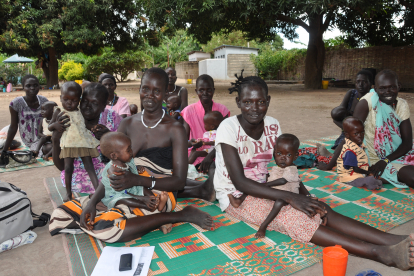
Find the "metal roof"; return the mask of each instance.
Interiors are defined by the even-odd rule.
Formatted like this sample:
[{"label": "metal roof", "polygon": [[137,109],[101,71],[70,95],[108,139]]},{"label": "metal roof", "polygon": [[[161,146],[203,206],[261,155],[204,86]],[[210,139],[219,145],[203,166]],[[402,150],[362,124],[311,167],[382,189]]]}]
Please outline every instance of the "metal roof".
[{"label": "metal roof", "polygon": [[187,55],[190,55],[194,53],[200,53],[211,54],[203,51],[190,51],[192,52],[188,52]]},{"label": "metal roof", "polygon": [[226,45],[222,45],[213,49],[214,51],[219,50],[219,49],[228,47],[229,48],[235,48],[246,49],[250,49],[259,50],[259,48],[246,47],[238,46]]}]

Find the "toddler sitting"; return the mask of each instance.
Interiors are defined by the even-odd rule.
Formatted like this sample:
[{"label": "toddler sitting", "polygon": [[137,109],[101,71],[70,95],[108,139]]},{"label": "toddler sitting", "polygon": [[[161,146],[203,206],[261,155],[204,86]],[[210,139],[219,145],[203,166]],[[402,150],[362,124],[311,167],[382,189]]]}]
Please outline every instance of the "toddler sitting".
[{"label": "toddler sitting", "polygon": [[[264,183],[266,186],[298,194],[303,194],[307,196],[311,196],[301,181],[299,176],[297,167],[293,165],[293,161],[297,159],[300,142],[296,136],[291,134],[282,134],[277,138],[273,154],[277,166],[272,167],[269,173],[268,182]],[[273,208],[266,219],[260,226],[254,238],[261,238],[265,237],[266,229],[269,224],[274,220],[282,208],[282,207],[288,204],[283,200],[279,199],[275,201]],[[233,207],[238,208],[247,196],[239,191],[236,191],[229,195],[230,203]]]},{"label": "toddler sitting", "polygon": [[206,131],[203,135],[203,139],[191,139],[190,142],[193,146],[193,147],[189,156],[189,164],[193,164],[198,157],[206,157],[214,148],[217,130],[220,124],[224,119],[223,115],[218,111],[212,111],[207,113],[206,113],[203,119],[204,121],[204,127]]},{"label": "toddler sitting", "polygon": [[365,151],[366,149],[363,143],[364,137],[364,125],[362,121],[355,117],[348,117],[343,120],[343,129],[345,136],[345,143],[342,148],[342,150],[337,160],[337,170],[339,177],[339,181],[346,183],[355,187],[361,187],[365,185],[368,189],[382,189],[382,181],[371,175],[369,171],[369,160],[368,155]]},{"label": "toddler sitting", "polygon": [[182,111],[179,108],[181,104],[181,100],[180,97],[176,96],[169,96],[166,102],[167,112],[167,114],[174,118],[180,122],[183,123],[183,119],[180,112]]},{"label": "toddler sitting", "polygon": [[41,149],[43,152],[43,159],[47,161],[52,154],[52,146],[48,147],[42,147],[47,143],[51,143],[52,130],[51,132],[48,127],[53,115],[54,109],[57,105],[55,102],[51,101],[47,101],[41,105],[42,124],[40,124],[39,131],[39,135],[40,137],[39,142],[35,151],[35,156],[36,154],[37,156]]},{"label": "toddler sitting", "polygon": [[100,144],[100,148],[103,155],[104,155],[111,160],[102,171],[102,183],[105,187],[105,192],[106,196],[101,201],[110,209],[119,204],[123,204],[133,208],[138,208],[147,210],[153,213],[157,208],[159,212],[164,211],[168,198],[168,192],[163,192],[159,195],[154,194],[153,192],[141,186],[134,186],[123,191],[115,191],[111,186],[108,176],[113,175],[120,175],[128,171],[135,174],[143,173],[144,168],[135,166],[132,151],[130,138],[124,134],[119,132],[108,132],[101,137]]}]

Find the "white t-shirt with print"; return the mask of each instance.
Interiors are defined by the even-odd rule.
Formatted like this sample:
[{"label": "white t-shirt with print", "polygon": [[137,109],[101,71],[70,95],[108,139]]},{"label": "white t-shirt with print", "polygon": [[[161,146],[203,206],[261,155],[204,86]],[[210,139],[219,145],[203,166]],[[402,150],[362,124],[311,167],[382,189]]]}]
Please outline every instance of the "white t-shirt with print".
[{"label": "white t-shirt with print", "polygon": [[223,154],[221,144],[224,143],[234,147],[238,150],[239,156],[243,166],[246,167],[246,164],[252,162],[255,157],[270,151],[273,153],[273,148],[276,142],[277,137],[282,134],[278,120],[267,115],[264,119],[264,132],[260,138],[261,139],[256,140],[247,135],[237,119],[237,116],[233,116],[226,119],[222,122],[217,130],[217,134],[215,142],[216,153],[216,157],[215,161],[216,167],[214,178],[214,187],[216,192],[216,196],[220,204],[221,211],[224,211],[230,203],[227,195],[237,190],[236,189],[229,177],[227,169],[224,162]]}]

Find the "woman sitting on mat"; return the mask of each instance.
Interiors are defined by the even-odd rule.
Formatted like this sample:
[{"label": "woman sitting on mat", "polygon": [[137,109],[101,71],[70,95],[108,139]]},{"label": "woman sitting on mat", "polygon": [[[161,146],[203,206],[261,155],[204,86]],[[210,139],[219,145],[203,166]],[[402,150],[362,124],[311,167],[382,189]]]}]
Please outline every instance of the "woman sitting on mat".
[{"label": "woman sitting on mat", "polygon": [[[138,175],[128,171],[123,174],[116,176],[109,176],[110,185],[116,191],[124,191],[135,186],[141,186],[145,189],[163,191],[167,191],[169,195],[167,205],[173,205],[169,210],[174,210],[176,197],[181,195],[179,190],[184,189],[183,197],[199,197],[208,190],[206,185],[192,186],[186,191],[185,187],[188,163],[187,152],[187,143],[185,131],[182,125],[173,118],[165,114],[165,110],[162,109],[162,103],[167,89],[168,75],[161,68],[150,68],[144,74],[141,81],[140,96],[144,108],[142,112],[123,120],[118,130],[128,136],[131,140],[132,155],[136,164],[145,170]],[[165,234],[172,230],[172,223],[183,222],[197,223],[202,228],[211,230],[213,226],[213,221],[210,215],[191,206],[187,207],[182,211],[178,212],[156,214],[145,216],[140,216],[139,212],[127,211],[129,208],[112,209],[106,212],[102,216],[107,216],[109,221],[104,228],[94,232],[93,223],[102,217],[97,215],[97,205],[102,197],[102,184],[100,184],[97,191],[90,200],[81,198],[60,206],[52,215],[52,219],[57,218],[50,228],[52,235],[65,228],[78,227],[79,223],[83,229],[89,229],[88,233],[107,242],[128,241],[138,238],[151,231],[160,228]],[[209,192],[214,192],[211,186]],[[136,200],[140,200],[139,196]]]},{"label": "woman sitting on mat", "polygon": [[376,177],[381,177],[384,183],[389,183],[399,188],[414,187],[414,156],[412,130],[409,107],[407,103],[404,99],[398,97],[400,86],[397,75],[394,71],[388,70],[383,70],[376,75],[375,84],[375,92],[372,92],[363,97],[355,109],[354,116],[362,120],[365,126],[365,138],[364,143],[367,147],[370,161],[372,165],[369,170]]},{"label": "woman sitting on mat", "polygon": [[[108,96],[108,90],[102,85],[98,83],[91,83],[85,87],[79,107],[80,110],[85,120],[86,128],[91,131],[94,136],[99,140],[103,134],[109,131],[116,131],[122,119],[116,112],[105,108]],[[80,158],[76,158],[74,162],[74,168],[72,178],[72,192],[91,193],[95,192],[94,188],[87,172]],[[64,160],[58,157],[61,151],[60,144],[61,133],[54,131],[52,135],[53,149],[53,160],[55,165],[61,172],[61,180],[63,185],[66,186],[65,181]],[[91,158],[99,181],[101,178],[100,172],[105,166],[103,161],[108,160],[101,155],[96,158]],[[64,124],[64,123],[68,122],[68,118],[62,112],[57,120]]]},{"label": "woman sitting on mat", "polygon": [[[49,100],[46,97],[38,95],[40,87],[38,78],[36,76],[28,74],[23,77],[22,82],[23,88],[25,92],[25,96],[21,96],[17,97],[10,102],[9,109],[11,118],[11,122],[8,131],[6,140],[3,147],[3,152],[17,147],[15,145],[17,141],[12,142],[19,128],[21,139],[26,146],[30,148],[31,151],[36,151],[40,138],[38,134],[39,127],[42,122],[41,111],[41,105]],[[45,145],[43,149],[48,153],[51,148],[50,142],[49,145]],[[43,150],[39,151],[39,157],[43,156]]]},{"label": "woman sitting on mat", "polygon": [[[303,195],[275,189],[254,181],[246,177],[243,169],[248,161],[263,155],[272,150],[281,131],[277,120],[266,115],[270,101],[267,84],[258,77],[240,77],[230,91],[238,91],[237,106],[241,109],[241,114],[224,120],[218,129],[216,140],[216,169],[214,177],[214,184],[221,209],[230,215],[245,222],[260,225],[272,209],[275,200],[280,199],[288,203],[280,211],[276,218],[269,224],[268,230],[278,231],[288,235],[295,240],[306,243],[311,243],[322,246],[340,245],[352,254],[377,261],[390,266],[395,266],[403,270],[407,270],[414,266],[414,235],[395,235],[384,232],[335,212],[328,205],[313,198]],[[237,209],[230,205],[228,194],[238,190],[248,195]],[[321,225],[321,216],[325,221],[327,226]]]},{"label": "woman sitting on mat", "polygon": [[[198,148],[202,146],[202,141],[193,143],[192,139],[200,139],[206,131],[204,127],[204,115],[211,111],[219,111],[225,119],[230,116],[230,112],[225,105],[214,102],[213,98],[215,90],[214,85],[214,81],[212,77],[206,74],[203,74],[198,77],[196,81],[196,88],[195,90],[199,98],[198,102],[190,105],[183,109],[181,113],[184,120],[184,127],[185,127],[188,139],[188,155],[190,155],[192,148]],[[215,155],[215,150],[213,150],[205,157],[198,157],[194,163],[195,166],[199,165],[199,172],[208,173],[211,164],[213,163]]]},{"label": "woman sitting on mat", "polygon": [[[342,122],[345,118],[349,116],[353,116],[354,111],[357,104],[363,96],[365,96],[370,90],[373,83],[373,76],[371,72],[364,70],[362,70],[357,73],[355,83],[355,89],[349,90],[345,95],[341,104],[333,109],[331,112],[331,115],[334,123],[342,130]],[[332,149],[336,149],[340,142],[342,142],[345,138],[343,131],[335,142],[335,143]]]}]

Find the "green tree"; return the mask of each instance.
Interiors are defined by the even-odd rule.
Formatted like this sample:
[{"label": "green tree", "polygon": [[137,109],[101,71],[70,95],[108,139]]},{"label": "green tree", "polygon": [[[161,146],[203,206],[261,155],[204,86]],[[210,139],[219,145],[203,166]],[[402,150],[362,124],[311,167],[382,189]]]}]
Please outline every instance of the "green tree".
[{"label": "green tree", "polygon": [[112,48],[105,48],[102,55],[98,56],[93,56],[86,62],[85,67],[85,78],[91,81],[96,81],[98,77],[101,73],[108,73],[114,75],[118,82],[124,81],[130,73],[141,70],[145,65],[152,62],[152,58],[146,54],[140,51],[135,51],[129,50],[123,53],[118,53],[114,52]]},{"label": "green tree", "polygon": [[[168,1],[160,0],[146,0],[146,13],[154,25],[162,27],[166,24],[180,28],[188,26],[188,31],[193,34],[201,43],[205,43],[211,39],[212,34],[225,30],[227,34],[235,30],[239,30],[246,34],[248,40],[257,39],[264,41],[269,41],[273,39],[276,32],[282,32],[288,39],[293,40],[297,38],[296,28],[301,27],[309,33],[309,39],[305,64],[305,88],[320,88],[325,57],[325,50],[323,38],[323,34],[331,27],[337,26],[342,30],[352,33],[358,30],[355,21],[359,18],[361,22],[372,23],[373,15],[380,16],[387,12],[394,14],[386,17],[388,21],[384,25],[394,27],[387,29],[389,33],[398,28],[390,20],[390,16],[396,16],[396,9],[387,9],[391,5],[400,5],[402,1],[382,0],[378,1],[364,0],[340,0],[332,1],[322,0],[306,1],[300,0],[282,1],[266,0],[258,1],[254,0],[236,1],[216,1],[172,0]],[[364,37],[373,36],[380,37],[372,32],[366,33]],[[344,17],[344,10],[349,16]]]},{"label": "green tree", "polygon": [[195,39],[184,30],[178,30],[173,36],[169,37],[166,35],[161,35],[160,45],[157,47],[147,45],[149,50],[152,54],[155,64],[159,64],[158,66],[161,68],[166,68],[169,66],[174,67],[177,62],[189,60],[188,59],[187,53],[194,50],[200,50],[200,47]]},{"label": "green tree", "polygon": [[211,40],[202,46],[203,52],[213,52],[214,48],[218,47],[222,45],[228,45],[237,46],[258,48],[260,49],[264,48],[268,48],[274,50],[278,50],[283,48],[283,41],[281,37],[276,34],[273,40],[269,42],[261,42],[257,39],[253,40],[247,40],[245,37],[247,36],[241,31],[237,30],[227,34],[225,31],[221,30],[218,34],[213,34]]},{"label": "green tree", "polygon": [[82,52],[89,55],[96,53],[104,46],[112,46],[115,51],[124,51],[128,49],[136,49],[142,41],[142,36],[153,38],[154,28],[148,28],[146,20],[141,15],[141,2],[129,0],[25,0],[2,0],[0,12],[0,33],[0,46],[3,52],[10,54],[16,53],[26,56],[34,56],[45,59],[42,68],[47,79],[47,86],[58,84],[58,59],[62,54]]}]

